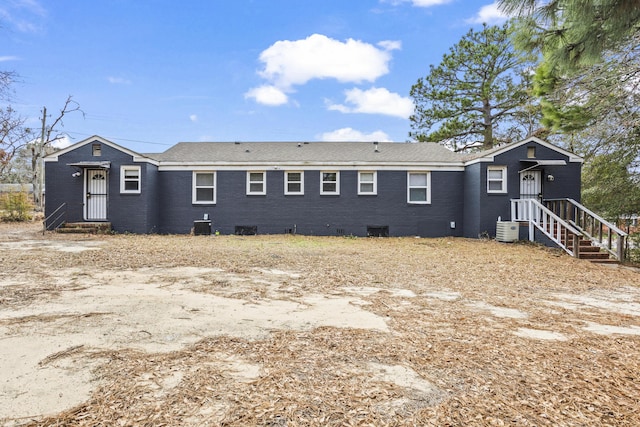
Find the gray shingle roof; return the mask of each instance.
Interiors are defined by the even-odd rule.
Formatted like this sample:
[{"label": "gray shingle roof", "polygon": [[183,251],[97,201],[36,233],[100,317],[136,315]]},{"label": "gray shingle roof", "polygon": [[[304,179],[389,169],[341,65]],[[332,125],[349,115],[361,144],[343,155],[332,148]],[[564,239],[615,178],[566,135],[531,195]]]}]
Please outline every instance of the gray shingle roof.
[{"label": "gray shingle roof", "polygon": [[436,143],[382,143],[375,144],[371,142],[311,142],[307,143],[287,142],[181,142],[162,153],[148,155],[164,163],[265,163],[281,163],[285,162],[298,163],[397,163],[413,162],[430,163],[461,163],[464,157]]}]

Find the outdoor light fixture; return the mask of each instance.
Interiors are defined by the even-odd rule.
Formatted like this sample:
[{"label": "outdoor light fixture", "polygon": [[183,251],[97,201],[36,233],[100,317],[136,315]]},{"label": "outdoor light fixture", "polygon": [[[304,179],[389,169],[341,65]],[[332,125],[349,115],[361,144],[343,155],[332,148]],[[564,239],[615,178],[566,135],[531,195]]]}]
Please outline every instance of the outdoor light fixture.
[{"label": "outdoor light fixture", "polygon": [[548,176],[547,174],[547,181],[552,182],[554,181],[555,177],[553,175],[549,174]]},{"label": "outdoor light fixture", "polygon": [[74,173],[73,172],[72,177],[77,177],[81,176],[81,172],[78,171]]}]

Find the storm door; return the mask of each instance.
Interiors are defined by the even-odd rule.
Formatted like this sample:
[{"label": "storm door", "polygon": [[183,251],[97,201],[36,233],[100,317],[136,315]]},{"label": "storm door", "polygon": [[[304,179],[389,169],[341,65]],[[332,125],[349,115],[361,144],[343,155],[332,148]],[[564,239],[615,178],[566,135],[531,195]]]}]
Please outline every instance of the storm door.
[{"label": "storm door", "polygon": [[542,192],[541,179],[541,171],[537,170],[528,170],[520,173],[520,199],[537,198],[541,197]]},{"label": "storm door", "polygon": [[[528,170],[520,172],[520,199],[540,199],[542,194],[541,175],[541,171],[537,170]],[[536,219],[538,218],[530,218],[531,214],[529,210],[529,204],[524,205],[522,204],[518,204],[519,208],[518,217],[523,220]]]},{"label": "storm door", "polygon": [[107,219],[107,175],[108,171],[105,169],[86,169],[86,180],[85,209],[85,219],[88,221],[103,221]]}]

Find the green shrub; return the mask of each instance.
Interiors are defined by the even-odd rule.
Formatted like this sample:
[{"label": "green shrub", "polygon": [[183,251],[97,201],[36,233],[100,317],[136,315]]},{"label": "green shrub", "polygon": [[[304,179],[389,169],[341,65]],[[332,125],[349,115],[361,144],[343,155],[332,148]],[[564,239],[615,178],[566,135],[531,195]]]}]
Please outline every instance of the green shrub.
[{"label": "green shrub", "polygon": [[31,213],[33,209],[33,205],[29,196],[26,192],[11,192],[0,195],[0,214],[2,215],[2,219],[6,221],[27,221],[31,219]]}]

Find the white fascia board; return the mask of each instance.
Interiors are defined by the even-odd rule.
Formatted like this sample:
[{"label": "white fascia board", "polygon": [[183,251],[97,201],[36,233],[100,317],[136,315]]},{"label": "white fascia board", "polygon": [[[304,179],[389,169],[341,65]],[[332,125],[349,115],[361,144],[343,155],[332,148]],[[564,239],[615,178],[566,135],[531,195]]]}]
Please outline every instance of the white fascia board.
[{"label": "white fascia board", "polygon": [[574,162],[583,163],[584,159],[570,152],[536,137],[530,137],[512,145],[508,145],[503,148],[496,151],[485,157],[477,158],[464,163],[466,166],[483,162],[492,162],[495,160],[495,156],[499,155],[526,144],[533,142],[555,151],[569,158],[569,162]]},{"label": "white fascia board", "polygon": [[48,155],[42,159],[46,162],[58,162],[58,157],[90,143],[99,142],[133,157],[133,161],[142,163],[146,162],[158,166],[159,162],[153,159],[144,156],[138,153],[128,149],[96,135]]},{"label": "white fascia board", "polygon": [[239,164],[219,163],[213,163],[173,164],[161,163],[158,169],[160,171],[203,171],[207,170],[226,171],[244,171],[253,170],[257,171],[272,170],[319,170],[323,169],[340,170],[425,170],[454,171],[464,171],[464,166],[460,165],[453,165],[449,163],[409,163],[379,164],[352,162],[348,164],[340,163],[295,163],[280,163],[276,164],[270,163]]}]

